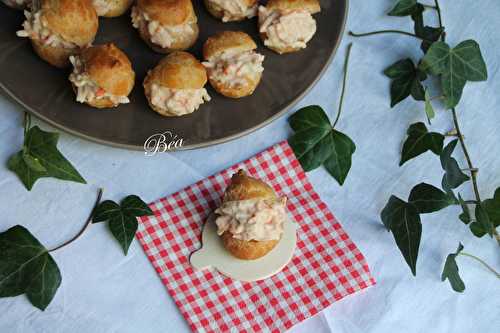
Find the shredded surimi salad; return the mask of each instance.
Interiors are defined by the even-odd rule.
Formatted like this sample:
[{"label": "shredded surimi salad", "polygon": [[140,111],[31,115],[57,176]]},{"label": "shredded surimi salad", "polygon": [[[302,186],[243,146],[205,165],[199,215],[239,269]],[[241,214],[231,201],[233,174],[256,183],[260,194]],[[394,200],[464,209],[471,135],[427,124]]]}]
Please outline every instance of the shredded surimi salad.
[{"label": "shredded surimi salad", "polygon": [[73,84],[77,90],[76,95],[77,93],[76,101],[82,103],[91,102],[97,99],[102,99],[106,98],[112,101],[114,105],[122,104],[126,104],[130,102],[127,96],[119,96],[108,93],[102,88],[97,85],[84,70],[84,66],[80,58],[76,56],[70,56],[70,60],[74,67],[73,72],[70,74],[69,79]]},{"label": "shredded surimi salad", "polygon": [[211,99],[206,89],[205,88],[195,89],[175,89],[167,88],[157,84],[152,84],[150,92],[150,101],[152,105],[167,113],[178,116],[191,113],[195,111],[206,101],[210,101]]},{"label": "shredded surimi salad", "polygon": [[260,32],[268,34],[264,42],[266,46],[280,48],[305,48],[307,43],[314,35],[316,31],[316,22],[310,13],[306,10],[281,11],[279,10],[270,10],[260,5],[259,13]]},{"label": "shredded surimi salad", "polygon": [[42,41],[46,45],[54,47],[75,48],[79,47],[76,44],[65,40],[62,36],[53,32],[49,29],[45,20],[43,19],[41,11],[38,11],[34,13],[28,11],[24,11],[26,19],[23,24],[23,30],[20,30],[16,33],[18,37],[27,37],[35,40]]},{"label": "shredded surimi salad", "polygon": [[219,10],[223,11],[223,16],[222,21],[225,22],[245,17],[250,18],[257,16],[257,9],[258,5],[256,4],[253,6],[249,6],[242,0],[211,0],[211,3]]},{"label": "shredded surimi salad", "polygon": [[240,87],[246,85],[248,77],[255,78],[264,71],[263,64],[264,56],[253,51],[246,51],[241,53],[227,52],[223,52],[203,63],[203,65],[207,68],[210,78],[219,82],[229,87]]},{"label": "shredded surimi salad", "polygon": [[151,42],[160,46],[163,48],[168,48],[177,40],[177,36],[181,36],[194,33],[193,28],[188,24],[183,24],[175,26],[163,26],[160,22],[153,20],[145,13],[136,7],[133,7],[131,15],[133,26],[141,31],[147,32],[151,38]]}]

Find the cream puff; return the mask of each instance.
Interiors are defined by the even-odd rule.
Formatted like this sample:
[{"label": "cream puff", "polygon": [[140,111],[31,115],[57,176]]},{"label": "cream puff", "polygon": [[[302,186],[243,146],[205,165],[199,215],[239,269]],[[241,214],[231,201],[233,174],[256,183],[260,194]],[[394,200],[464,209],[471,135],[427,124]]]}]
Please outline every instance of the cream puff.
[{"label": "cream puff", "polygon": [[157,66],[148,72],[143,84],[146,97],[151,108],[161,115],[173,117],[189,114],[199,109],[200,105],[207,101],[211,101],[207,91],[204,87],[207,81],[207,76],[206,71],[202,64],[193,56],[186,52],[178,51],[170,54],[161,60]]},{"label": "cream puff", "polygon": [[113,44],[104,44],[106,45],[93,46],[85,49],[78,55],[70,56],[70,60],[74,67],[73,71],[69,77],[76,95],[77,102],[84,103],[90,106],[98,108],[108,108],[115,107],[121,104],[129,103],[128,96],[134,87],[135,75],[131,63],[126,54]]},{"label": "cream puff", "polygon": [[232,176],[231,182],[225,192],[221,206],[215,211],[216,217],[217,232],[220,237],[225,248],[234,256],[240,259],[249,260],[257,259],[266,255],[278,244],[282,236],[287,218],[285,197],[279,198],[271,187],[260,180],[247,176],[244,170],[240,170]]},{"label": "cream puff", "polygon": [[206,41],[203,48],[203,54],[205,61],[203,64],[207,70],[208,76],[210,83],[215,90],[225,96],[233,98],[239,98],[251,95],[259,84],[264,70],[263,66],[264,56],[255,51],[257,46],[250,36],[243,32],[225,31],[217,34]]},{"label": "cream puff", "polygon": [[92,0],[94,6],[98,15],[104,17],[115,17],[120,16],[125,13],[132,4],[133,0]]},{"label": "cream puff", "polygon": [[134,27],[138,29],[141,37],[154,51],[161,53],[167,53],[179,50],[184,50],[190,48],[197,40],[199,33],[199,29],[197,23],[197,17],[194,11],[191,0],[138,0],[136,5],[132,9],[132,22]]},{"label": "cream puff", "polygon": [[240,21],[249,18],[255,17],[257,14],[258,0],[204,0],[205,5],[208,11],[215,17],[222,20],[223,22]]},{"label": "cream puff", "polygon": [[29,11],[25,11],[26,20],[23,24],[23,29],[17,32],[17,36],[30,38],[35,51],[42,59],[55,66],[60,68],[69,66],[69,56],[78,53],[81,48],[88,46],[93,42],[98,28],[98,20],[96,12],[90,0],[41,0],[33,2],[33,8]]},{"label": "cream puff", "polygon": [[3,3],[10,7],[17,9],[22,9],[26,8],[31,4],[32,0],[2,0]]},{"label": "cream puff", "polygon": [[267,47],[280,54],[294,52],[305,48],[316,32],[317,28],[316,22],[312,15],[321,11],[320,5],[318,0],[269,0],[266,6],[260,6],[258,11],[259,21],[259,31],[264,43]]}]

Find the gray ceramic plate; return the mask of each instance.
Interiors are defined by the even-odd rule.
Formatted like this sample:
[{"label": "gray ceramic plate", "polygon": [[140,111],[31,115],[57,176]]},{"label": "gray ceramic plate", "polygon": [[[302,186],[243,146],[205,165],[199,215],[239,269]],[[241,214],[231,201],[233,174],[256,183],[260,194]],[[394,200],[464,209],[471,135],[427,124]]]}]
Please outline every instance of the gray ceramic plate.
[{"label": "gray ceramic plate", "polygon": [[347,0],[321,0],[322,12],[316,15],[318,31],[306,50],[293,54],[280,56],[265,48],[260,41],[255,19],[239,23],[224,24],[211,17],[203,7],[201,0],[195,0],[195,9],[198,16],[201,34],[198,42],[190,51],[200,59],[202,43],[211,35],[220,30],[241,30],[250,34],[259,43],[259,51],[266,56],[264,78],[253,96],[237,100],[224,98],[209,88],[212,101],[203,105],[200,109],[191,115],[175,118],[165,118],[150,110],[143,94],[142,82],[147,70],[155,66],[162,56],[151,51],[139,37],[131,25],[129,14],[113,19],[100,19],[99,32],[95,43],[113,42],[129,55],[137,75],[136,85],[130,97],[131,103],[114,109],[98,110],[77,103],[67,78],[70,72],[51,67],[35,55],[28,40],[17,38],[15,34],[23,22],[22,12],[9,9],[0,3],[0,84],[5,91],[32,113],[56,127],[92,141],[130,149],[143,149],[145,140],[153,134],[169,131],[184,139],[184,148],[198,148],[227,141],[247,134],[267,124],[282,114],[305,94],[319,78],[332,59],[342,35],[347,13]]}]

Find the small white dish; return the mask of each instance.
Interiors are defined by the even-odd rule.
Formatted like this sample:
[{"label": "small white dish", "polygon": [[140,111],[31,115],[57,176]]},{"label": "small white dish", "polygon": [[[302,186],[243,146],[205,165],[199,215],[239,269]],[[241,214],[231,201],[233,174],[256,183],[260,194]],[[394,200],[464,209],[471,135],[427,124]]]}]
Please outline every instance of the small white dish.
[{"label": "small white dish", "polygon": [[279,272],[289,263],[293,256],[297,240],[296,233],[297,225],[288,219],[287,219],[284,225],[284,231],[280,241],[273,250],[263,257],[255,260],[241,260],[231,255],[224,247],[220,238],[217,234],[217,228],[214,221],[215,215],[211,213],[204,226],[202,236],[202,248],[192,253],[190,257],[190,262],[193,267],[198,270],[202,270],[210,268],[214,268],[222,274],[239,281],[250,282],[261,280],[272,276]]}]

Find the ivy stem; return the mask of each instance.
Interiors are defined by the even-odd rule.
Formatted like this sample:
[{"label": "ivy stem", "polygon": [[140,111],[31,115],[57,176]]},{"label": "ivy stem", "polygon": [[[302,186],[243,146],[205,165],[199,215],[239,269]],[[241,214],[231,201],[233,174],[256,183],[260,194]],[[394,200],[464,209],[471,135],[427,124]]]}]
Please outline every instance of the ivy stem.
[{"label": "ivy stem", "polygon": [[[437,12],[438,15],[439,25],[441,28],[445,28],[443,26],[443,22],[442,17],[440,5],[438,0],[434,0],[435,5],[434,8]],[[445,36],[443,31],[442,39],[444,43]]]},{"label": "ivy stem", "polygon": [[[472,162],[463,137],[459,124],[456,109],[452,108],[453,119],[458,138],[463,152],[466,159],[467,164],[470,171],[473,187],[474,192],[477,202],[480,203],[481,199],[478,187],[477,181],[477,177],[478,169],[473,166]],[[493,228],[492,233],[495,237],[499,246],[500,246],[500,236],[494,227]]]},{"label": "ivy stem", "polygon": [[499,279],[500,279],[500,273],[499,273],[494,269],[490,266],[484,261],[478,257],[468,253],[464,252],[460,252],[459,255],[466,256],[471,258],[479,262],[480,263],[491,272]]},{"label": "ivy stem", "polygon": [[24,135],[26,138],[26,135],[31,126],[31,117],[28,112],[25,112],[24,115]]},{"label": "ivy stem", "polygon": [[99,188],[97,198],[93,208],[86,222],[83,227],[74,237],[62,244],[48,251],[49,252],[53,252],[62,248],[77,240],[85,231],[88,227],[92,221],[93,213],[99,204],[101,200],[103,192],[103,188]]},{"label": "ivy stem", "polygon": [[374,35],[383,34],[400,34],[410,36],[415,38],[432,42],[432,41],[425,39],[420,37],[415,34],[409,32],[398,30],[378,30],[380,31],[376,31],[365,33],[355,33],[351,31],[349,31],[348,35],[355,37],[362,37]]},{"label": "ivy stem", "polygon": [[336,118],[332,127],[334,129],[339,120],[342,112],[343,103],[345,94],[347,78],[348,76],[348,68],[350,55],[352,47],[352,43],[350,43],[347,48],[347,52],[344,65],[344,73],[342,86],[341,95],[340,99]]}]

